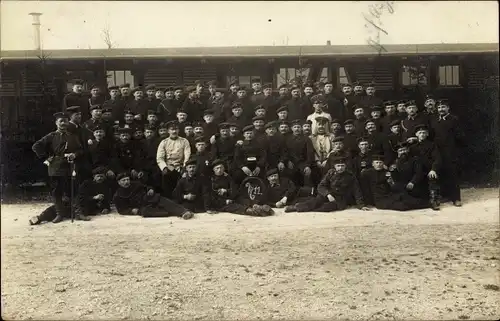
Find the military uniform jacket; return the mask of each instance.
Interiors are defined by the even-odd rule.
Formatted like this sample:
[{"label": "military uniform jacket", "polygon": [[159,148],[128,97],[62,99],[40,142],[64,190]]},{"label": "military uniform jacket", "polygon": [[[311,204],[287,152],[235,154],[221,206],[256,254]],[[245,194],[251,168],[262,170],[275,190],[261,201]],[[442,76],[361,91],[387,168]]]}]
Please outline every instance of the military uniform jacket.
[{"label": "military uniform jacket", "polygon": [[291,134],[291,135],[286,136],[286,147],[288,151],[288,160],[301,170],[312,165],[314,161],[314,149],[310,139],[308,137],[300,135],[295,135]]},{"label": "military uniform jacket", "polygon": [[278,184],[273,185],[269,184],[269,188],[267,190],[267,197],[268,205],[273,206],[284,197],[287,197],[287,203],[291,202],[295,198],[297,194],[297,188],[295,184],[289,179],[285,177],[280,177]]},{"label": "military uniform jacket", "polygon": [[197,172],[200,176],[204,177],[208,177],[211,175],[212,169],[210,165],[213,160],[213,158],[210,152],[209,151],[205,151],[202,153],[197,152],[192,156],[196,159],[197,163]]},{"label": "military uniform jacket", "polygon": [[143,157],[144,161],[142,168],[150,172],[158,169],[157,161],[156,160],[159,143],[160,143],[161,139],[155,137],[155,138],[141,140]]},{"label": "military uniform jacket", "polygon": [[[255,115],[254,108],[255,105],[252,102],[248,97],[243,97],[245,98],[240,98],[235,101],[239,103],[240,103],[242,107],[243,111],[241,116],[243,124],[241,126],[243,127],[252,123],[252,119]],[[228,120],[229,123],[232,120]]]},{"label": "military uniform jacket", "polygon": [[[136,115],[141,115],[141,119],[143,122],[146,118],[149,105],[147,101],[143,99],[137,100],[133,100],[129,101],[126,105],[126,109],[130,110]],[[156,109],[157,108],[153,109],[156,110]]]},{"label": "military uniform jacket", "polygon": [[406,185],[410,182],[417,186],[423,178],[425,174],[423,173],[421,163],[417,157],[405,157],[403,158],[399,158],[395,161],[396,169],[392,172],[392,176],[394,181],[396,185],[395,188],[402,191],[406,190]]},{"label": "military uniform jacket", "polygon": [[368,118],[363,117],[362,118],[356,119],[354,120],[355,132],[358,137],[360,137],[364,136],[365,132],[365,123],[367,119]]},{"label": "military uniform jacket", "polygon": [[[404,141],[411,137],[415,137],[415,126],[423,124],[428,125],[426,116],[420,113],[418,113],[418,114],[412,117],[408,116],[404,119],[401,122],[402,131],[402,136]],[[429,133],[429,138],[431,138],[431,133]]]},{"label": "military uniform jacket", "polygon": [[99,95],[97,96],[92,96],[88,99],[89,105],[89,106],[96,105],[101,105],[103,104],[105,100],[105,96],[103,95]]},{"label": "military uniform jacket", "polygon": [[146,97],[144,100],[145,105],[146,103],[147,109],[148,110],[152,110],[157,111],[158,109],[158,107],[161,101],[158,99],[154,97]]},{"label": "military uniform jacket", "polygon": [[358,152],[358,145],[357,141],[358,137],[355,133],[347,134],[347,132],[344,136],[344,147],[348,153],[354,157]]},{"label": "military uniform jacket", "polygon": [[132,181],[128,188],[124,188],[119,186],[115,193],[113,197],[113,202],[115,205],[118,213],[122,215],[132,215],[132,209],[140,209],[148,205],[153,206],[157,204],[159,200],[159,194],[155,194],[152,196],[147,196],[147,191],[153,188],[136,181]]},{"label": "military uniform jacket", "polygon": [[103,104],[103,108],[111,108],[112,110],[112,117],[114,121],[123,121],[124,117],[125,105],[125,101],[121,99],[117,98],[118,99],[112,99],[106,100]]},{"label": "military uniform jacket", "polygon": [[434,141],[441,153],[442,158],[446,160],[455,160],[459,158],[459,147],[464,146],[464,134],[460,127],[459,121],[456,116],[450,114],[442,118],[435,116],[430,119],[430,126],[434,135]]},{"label": "military uniform jacket", "polygon": [[386,136],[379,132],[375,132],[371,134],[367,134],[366,136],[370,145],[371,151],[375,154],[383,154],[385,149],[384,147],[386,144]]},{"label": "military uniform jacket", "polygon": [[278,100],[272,95],[268,96],[265,96],[261,103],[262,105],[266,110],[266,114],[265,119],[266,117],[266,123],[273,121],[277,119],[277,110],[280,106]]},{"label": "military uniform jacket", "polygon": [[373,168],[365,170],[360,176],[365,179],[368,183],[376,206],[379,207],[380,204],[391,204],[393,201],[393,190],[387,181],[388,179],[386,176],[387,171],[383,170],[378,171]]},{"label": "military uniform jacket", "polygon": [[291,121],[299,119],[304,120],[306,119],[308,115],[310,115],[313,111],[308,109],[308,107],[301,98],[302,97],[298,97],[294,98],[291,98],[288,102],[287,100],[286,105],[288,108],[288,119]]},{"label": "military uniform jacket", "polygon": [[[87,179],[81,184],[78,189],[78,205],[85,207],[86,204],[98,202],[101,204],[101,208],[110,210],[110,204],[112,195],[109,186],[106,182],[98,183],[91,179]],[[105,198],[101,201],[97,201],[92,198],[99,194],[103,194]]]},{"label": "military uniform jacket", "polygon": [[354,156],[353,165],[354,171],[357,176],[360,177],[360,174],[365,170],[372,168],[372,153],[369,152],[369,153],[362,154],[364,153],[359,153],[355,158]]},{"label": "military uniform jacket", "polygon": [[331,170],[334,166],[334,159],[339,157],[346,158],[346,170],[349,171],[353,172],[355,171],[354,160],[353,162],[353,157],[344,147],[344,149],[330,153],[327,159],[326,168]]},{"label": "military uniform jacket", "polygon": [[342,123],[345,119],[345,108],[342,102],[338,100],[333,93],[329,93],[331,94],[325,94],[326,102],[328,107],[325,111],[329,113],[333,120],[334,119],[339,119]]},{"label": "military uniform jacket", "polygon": [[386,134],[390,134],[391,132],[390,127],[390,123],[401,118],[396,114],[393,115],[388,115],[384,116],[381,120],[381,124],[382,132]]},{"label": "military uniform jacket", "polygon": [[[238,195],[238,188],[235,184],[232,179],[229,175],[225,173],[221,176],[217,176],[213,175],[208,179],[205,186],[204,199],[205,210],[217,210],[223,208],[226,204],[226,200],[235,200]],[[220,189],[226,189],[228,192],[221,196],[216,192]]]},{"label": "military uniform jacket", "polygon": [[[178,204],[182,204],[189,203],[197,205],[197,207],[202,207],[204,204],[204,182],[203,178],[195,174],[195,175],[191,177],[187,176],[180,178],[173,192],[174,199]],[[184,195],[193,194],[197,197],[193,200],[188,200],[184,199]]]},{"label": "military uniform jacket", "polygon": [[382,104],[382,100],[376,96],[364,95],[360,100],[358,103],[358,105],[364,108],[365,112],[366,115],[370,114],[371,107],[374,106],[381,106]]},{"label": "military uniform jacket", "polygon": [[264,140],[265,148],[266,148],[268,168],[273,168],[277,167],[278,163],[282,161],[285,165],[288,160],[288,153],[286,144],[284,136],[277,134],[273,136],[266,136]]},{"label": "military uniform jacket", "polygon": [[214,121],[210,123],[203,123],[204,135],[207,139],[211,139],[210,138],[218,133],[218,123],[217,123],[214,118]]},{"label": "military uniform jacket", "polygon": [[75,106],[79,106],[82,114],[82,120],[85,120],[84,121],[88,119],[90,114],[89,109],[89,100],[88,96],[85,95],[81,93],[82,94],[80,94],[72,92],[67,94],[66,94],[64,98],[63,99],[63,111],[66,111],[68,107]]},{"label": "military uniform jacket", "polygon": [[114,161],[112,158],[112,145],[108,139],[104,139],[101,141],[92,140],[92,144],[89,144],[89,147],[88,147],[92,168],[96,168],[102,166],[111,170],[110,166],[114,165]]},{"label": "military uniform jacket", "polygon": [[385,162],[387,166],[392,165],[396,159],[397,157],[397,152],[396,145],[401,142],[402,142],[402,138],[401,134],[398,135],[391,133],[387,135],[387,139],[385,144],[384,157]]},{"label": "military uniform jacket", "polygon": [[249,100],[250,100],[253,106],[257,106],[257,105],[261,104],[265,97],[263,93],[264,92],[255,93],[255,92],[251,95]]},{"label": "military uniform jacket", "polygon": [[142,158],[140,154],[141,149],[137,141],[132,140],[126,143],[119,141],[115,143],[114,150],[113,158],[114,164],[113,168],[116,173],[127,172],[134,170],[140,171],[144,165]]},{"label": "military uniform jacket", "polygon": [[237,125],[241,128],[242,128],[251,123],[251,119],[249,123],[248,120],[248,119],[242,115],[239,117],[237,117],[233,115],[234,116],[229,117],[227,120],[228,123],[233,123]]},{"label": "military uniform jacket", "polygon": [[77,136],[69,132],[64,132],[57,130],[48,134],[36,142],[35,142],[31,149],[36,153],[38,157],[44,160],[49,160],[48,173],[49,176],[67,176],[71,175],[70,170],[70,166],[67,160],[64,156],[65,153],[75,153],[76,155],[75,163],[78,159],[83,157],[83,148]]},{"label": "military uniform jacket", "polygon": [[[229,137],[223,139],[219,136],[217,137],[215,142],[211,147],[211,154],[214,159],[220,159],[226,162],[226,167],[231,166],[231,168],[234,158],[234,152],[236,143],[236,139]],[[230,170],[227,167],[226,170]]]},{"label": "military uniform jacket", "polygon": [[359,186],[358,181],[352,173],[345,171],[342,173],[336,173],[334,169],[330,169],[318,185],[318,194],[327,197],[327,195],[332,195],[341,207],[346,207],[353,195],[359,208],[365,205],[363,199]]},{"label": "military uniform jacket", "polygon": [[435,144],[427,139],[417,143],[411,146],[410,151],[411,155],[418,157],[422,164],[424,172],[426,173],[431,170],[438,172],[441,166],[441,157],[440,152]]},{"label": "military uniform jacket", "polygon": [[266,150],[254,140],[244,141],[242,145],[236,145],[234,152],[234,162],[236,167],[240,168],[248,165],[249,162],[253,162],[250,158],[256,158],[257,166],[264,170],[266,165]]},{"label": "military uniform jacket", "polygon": [[205,111],[205,106],[200,100],[196,99],[191,99],[188,97],[184,102],[182,107],[187,114],[187,120],[192,122],[195,121],[199,121],[203,119],[204,109]]},{"label": "military uniform jacket", "polygon": [[156,110],[158,114],[158,117],[161,122],[167,122],[172,120],[176,120],[176,116],[178,109],[178,104],[174,103],[174,99],[163,99],[158,105],[158,106]]}]

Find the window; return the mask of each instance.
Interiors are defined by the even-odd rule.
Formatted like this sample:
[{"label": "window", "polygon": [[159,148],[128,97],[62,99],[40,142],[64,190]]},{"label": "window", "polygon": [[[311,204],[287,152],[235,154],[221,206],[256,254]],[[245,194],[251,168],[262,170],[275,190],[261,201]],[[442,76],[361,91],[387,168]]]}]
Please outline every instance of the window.
[{"label": "window", "polygon": [[345,71],[345,67],[339,67],[338,74],[338,83],[339,85],[342,84],[350,83],[350,78],[346,70]]},{"label": "window", "polygon": [[323,67],[321,73],[320,78],[320,82],[324,82],[328,81],[329,69],[328,67]]},{"label": "window", "polygon": [[427,67],[425,66],[416,67],[412,66],[404,66],[402,67],[401,78],[401,82],[403,86],[423,85],[427,85]]},{"label": "window", "polygon": [[309,68],[280,68],[279,73],[277,76],[277,86],[279,87],[280,85],[289,83],[293,80],[296,79],[300,79],[302,83],[306,81],[308,77],[310,70]]},{"label": "window", "polygon": [[128,83],[132,86],[134,86],[134,77],[131,72],[131,71],[127,70],[125,71],[107,71],[107,80],[108,86],[119,86],[123,84]]},{"label": "window", "polygon": [[440,66],[438,75],[439,79],[439,85],[444,86],[460,86],[460,82],[459,67],[458,65],[455,65],[451,66]]},{"label": "window", "polygon": [[233,81],[236,79],[239,81],[239,85],[241,86],[250,87],[251,85],[251,79],[260,78],[262,78],[259,76],[228,76],[227,79],[227,83],[228,85]]}]

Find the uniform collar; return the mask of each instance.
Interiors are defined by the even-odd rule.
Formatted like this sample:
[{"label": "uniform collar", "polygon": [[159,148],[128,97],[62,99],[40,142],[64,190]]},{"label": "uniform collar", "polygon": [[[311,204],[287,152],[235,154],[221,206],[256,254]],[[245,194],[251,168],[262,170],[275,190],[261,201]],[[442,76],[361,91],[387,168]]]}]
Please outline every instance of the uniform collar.
[{"label": "uniform collar", "polygon": [[417,115],[412,116],[408,115],[407,118],[409,120],[415,120]]},{"label": "uniform collar", "polygon": [[443,116],[440,115],[439,118],[439,120],[446,120],[449,116],[450,114],[449,113]]}]

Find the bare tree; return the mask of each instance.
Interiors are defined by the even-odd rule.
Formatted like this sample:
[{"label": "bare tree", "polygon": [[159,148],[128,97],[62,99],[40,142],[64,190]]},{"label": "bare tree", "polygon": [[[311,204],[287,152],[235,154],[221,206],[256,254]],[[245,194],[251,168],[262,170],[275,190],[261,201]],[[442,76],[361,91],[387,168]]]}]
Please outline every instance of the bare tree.
[{"label": "bare tree", "polygon": [[111,30],[110,27],[108,23],[106,23],[102,31],[101,36],[107,47],[107,49],[111,49],[115,47],[117,43],[112,40]]}]

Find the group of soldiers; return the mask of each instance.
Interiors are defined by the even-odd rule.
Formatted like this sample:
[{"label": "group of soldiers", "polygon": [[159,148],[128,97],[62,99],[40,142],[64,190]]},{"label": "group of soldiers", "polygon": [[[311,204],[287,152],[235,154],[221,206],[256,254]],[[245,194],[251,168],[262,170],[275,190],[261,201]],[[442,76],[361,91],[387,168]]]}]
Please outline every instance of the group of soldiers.
[{"label": "group of soldiers", "polygon": [[54,115],[57,129],[34,143],[33,150],[48,166],[54,204],[39,215],[30,220],[30,224],[51,221],[57,223],[70,216],[78,220],[89,220],[91,215],[108,213],[114,203],[118,214],[148,217],[178,216],[188,220],[197,212],[225,212],[256,216],[268,216],[274,213],[273,208],[284,208],[285,212],[326,211],[342,210],[353,205],[365,211],[373,207],[401,211],[425,208],[439,210],[441,200],[445,198],[461,207],[459,180],[459,150],[464,140],[456,115],[451,115],[448,101],[427,95],[424,106],[418,106],[414,100],[384,101],[377,97],[375,84],[342,84],[339,92],[335,91],[332,82],[299,85],[293,84],[281,85],[276,95],[271,84],[262,84],[260,79],[251,79],[251,88],[246,88],[233,81],[226,90],[219,88],[215,82],[196,81],[193,85],[162,88],[151,85],[133,88],[128,84],[109,87],[105,94],[97,85],[90,88],[90,96],[83,93],[83,80],[74,80],[72,92],[64,97],[63,111]]}]

